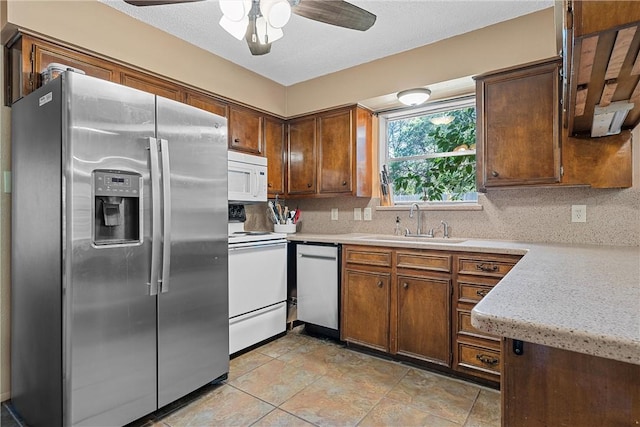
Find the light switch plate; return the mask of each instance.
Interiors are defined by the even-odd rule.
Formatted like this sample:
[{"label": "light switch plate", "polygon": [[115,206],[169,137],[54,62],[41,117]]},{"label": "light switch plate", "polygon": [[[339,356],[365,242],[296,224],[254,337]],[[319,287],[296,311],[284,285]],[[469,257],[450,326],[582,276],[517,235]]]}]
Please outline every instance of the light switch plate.
[{"label": "light switch plate", "polygon": [[571,214],[571,221],[574,222],[582,222],[582,223],[586,222],[586,205],[572,205]]},{"label": "light switch plate", "polygon": [[331,220],[336,221],[338,220],[338,208],[332,208],[331,211]]},{"label": "light switch plate", "polygon": [[371,221],[372,219],[372,209],[371,207],[368,207],[364,208],[364,220],[367,221]]},{"label": "light switch plate", "polygon": [[6,193],[11,193],[12,189],[12,179],[11,171],[3,171],[3,192]]},{"label": "light switch plate", "polygon": [[353,213],[353,219],[356,221],[361,221],[362,219],[362,209],[360,208],[354,208]]}]

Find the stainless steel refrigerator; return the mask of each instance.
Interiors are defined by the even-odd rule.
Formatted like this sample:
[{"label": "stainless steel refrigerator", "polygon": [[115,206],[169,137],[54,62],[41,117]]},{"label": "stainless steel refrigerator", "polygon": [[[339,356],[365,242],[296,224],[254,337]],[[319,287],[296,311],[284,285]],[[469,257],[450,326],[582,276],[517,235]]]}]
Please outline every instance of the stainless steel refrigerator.
[{"label": "stainless steel refrigerator", "polygon": [[158,409],[212,381],[224,379],[228,371],[227,206],[227,119],[180,103],[120,85],[71,72],[66,73],[12,105],[13,210],[12,215],[12,300],[11,403],[30,426],[80,425],[113,426],[126,424]]}]

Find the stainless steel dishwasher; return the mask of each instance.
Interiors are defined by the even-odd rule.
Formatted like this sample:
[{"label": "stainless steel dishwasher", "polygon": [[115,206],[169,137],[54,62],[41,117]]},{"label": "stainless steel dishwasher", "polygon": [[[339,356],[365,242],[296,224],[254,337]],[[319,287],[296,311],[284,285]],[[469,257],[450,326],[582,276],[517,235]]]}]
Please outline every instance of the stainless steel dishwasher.
[{"label": "stainless steel dishwasher", "polygon": [[340,248],[336,245],[305,244],[297,244],[296,254],[297,312],[298,320],[306,323],[306,328],[312,331],[338,338],[339,322],[339,282],[340,260]]}]

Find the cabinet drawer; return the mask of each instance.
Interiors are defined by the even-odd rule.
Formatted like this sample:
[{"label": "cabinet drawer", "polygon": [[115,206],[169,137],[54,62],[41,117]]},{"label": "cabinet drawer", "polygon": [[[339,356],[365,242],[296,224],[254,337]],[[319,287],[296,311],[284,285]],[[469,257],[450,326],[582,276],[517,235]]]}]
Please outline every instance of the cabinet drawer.
[{"label": "cabinet drawer", "polygon": [[478,257],[458,257],[458,274],[475,275],[493,277],[504,277],[513,267],[516,264],[517,260],[505,260],[489,259]]},{"label": "cabinet drawer", "polygon": [[458,302],[475,304],[484,298],[493,287],[499,282],[500,278],[485,278],[463,277],[459,277],[457,282],[458,290]]},{"label": "cabinet drawer", "polygon": [[471,312],[468,310],[463,310],[457,309],[457,331],[459,335],[463,335],[476,337],[480,337],[486,339],[493,340],[499,342],[500,338],[496,336],[489,335],[473,327],[471,323]]},{"label": "cabinet drawer", "polygon": [[373,266],[391,267],[392,256],[391,255],[391,251],[365,247],[347,247],[344,251],[345,262],[349,264],[357,264]]},{"label": "cabinet drawer", "polygon": [[451,272],[451,255],[432,252],[410,251],[396,251],[396,264],[397,268],[405,268],[410,269],[443,272],[447,273]]},{"label": "cabinet drawer", "polygon": [[459,366],[478,371],[500,375],[500,351],[495,350],[458,342]]}]

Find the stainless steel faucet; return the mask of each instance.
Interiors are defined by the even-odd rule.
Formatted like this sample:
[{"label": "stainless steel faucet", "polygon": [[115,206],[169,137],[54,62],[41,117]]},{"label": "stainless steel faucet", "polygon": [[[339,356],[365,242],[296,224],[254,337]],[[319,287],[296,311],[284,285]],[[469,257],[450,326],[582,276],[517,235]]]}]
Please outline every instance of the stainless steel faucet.
[{"label": "stainless steel faucet", "polygon": [[442,219],[441,223],[443,226],[443,237],[445,238],[449,238],[449,227],[448,223],[443,220]]},{"label": "stainless steel faucet", "polygon": [[422,227],[421,217],[420,213],[420,209],[417,203],[413,203],[410,209],[410,213],[409,217],[413,219],[414,206],[417,212],[417,228],[416,233],[417,235],[421,235]]}]

